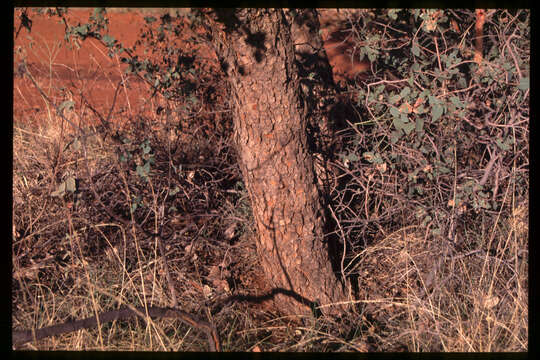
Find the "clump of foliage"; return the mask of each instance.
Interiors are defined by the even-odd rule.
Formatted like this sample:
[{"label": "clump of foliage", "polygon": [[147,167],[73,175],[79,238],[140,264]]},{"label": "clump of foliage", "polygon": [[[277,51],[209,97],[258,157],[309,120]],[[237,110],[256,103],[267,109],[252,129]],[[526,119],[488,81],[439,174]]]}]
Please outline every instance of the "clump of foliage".
[{"label": "clump of foliage", "polygon": [[[357,105],[363,112],[362,121],[354,124],[355,132],[349,142],[352,146],[341,155],[351,173],[372,184],[371,192],[391,190],[392,201],[383,201],[385,205],[411,211],[400,214],[406,218],[412,215],[424,226],[430,225],[432,235],[444,235],[452,239],[456,237],[455,220],[484,216],[486,220],[509,205],[514,196],[518,202],[526,201],[528,185],[529,52],[530,34],[528,11],[492,11],[484,27],[484,60],[479,64],[473,60],[475,48],[475,17],[473,11],[411,10],[366,11],[362,17],[349,19],[350,35],[359,53],[372,60],[372,69],[363,81],[350,82],[349,88]],[[369,218],[382,211],[378,198],[372,196],[367,205]],[[510,184],[512,193],[505,192]],[[410,206],[395,206],[406,203]]]},{"label": "clump of foliage", "polygon": [[[517,210],[528,206],[530,37],[530,12],[525,10],[490,10],[485,13],[486,19],[481,32],[477,31],[478,17],[473,10],[417,10],[361,10],[361,15],[349,13],[344,22],[355,51],[371,61],[371,71],[348,83],[347,90],[361,115],[361,120],[349,120],[349,127],[343,131],[343,142],[347,144],[340,156],[343,175],[342,187],[333,192],[336,213],[342,223],[341,236],[348,240],[346,247],[351,261],[350,274],[373,277],[375,270],[359,259],[360,255],[380,243],[380,239],[409,225],[425,238],[421,246],[433,256],[440,251],[458,256],[471,253],[478,253],[515,263],[517,272],[526,270],[526,259],[509,252],[505,236],[494,239],[495,233],[501,230],[501,218],[513,218]],[[463,275],[478,279],[478,284],[462,282],[461,290],[455,287],[456,294],[481,288],[487,292],[493,286],[482,279],[484,270]],[[493,273],[501,287],[513,278],[511,273]],[[527,283],[526,272],[520,272],[522,278],[510,292],[516,297],[520,287]],[[431,350],[448,350],[442,338],[437,338]],[[379,283],[380,287],[393,287],[397,277],[390,276],[387,283]],[[521,238],[510,247],[525,249],[526,239]],[[507,332],[496,339],[505,343],[512,335]],[[455,264],[445,255],[441,255],[445,264]],[[436,266],[424,272],[445,272]],[[476,36],[480,36],[483,48],[478,49]],[[460,299],[461,303],[476,307],[468,300]],[[437,324],[432,318],[429,327]]]}]

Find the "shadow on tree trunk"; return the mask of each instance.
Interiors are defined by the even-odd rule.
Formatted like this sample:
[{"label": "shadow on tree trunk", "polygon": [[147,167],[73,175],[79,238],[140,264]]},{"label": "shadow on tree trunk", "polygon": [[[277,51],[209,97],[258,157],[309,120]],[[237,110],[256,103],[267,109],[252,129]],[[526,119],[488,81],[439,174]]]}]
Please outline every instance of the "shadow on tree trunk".
[{"label": "shadow on tree trunk", "polygon": [[[347,97],[339,96],[340,90],[333,79],[333,73],[320,36],[320,25],[316,11],[311,10],[302,10],[293,14],[292,31],[295,44],[295,60],[301,81],[301,86],[304,99],[304,110],[308,120],[307,127],[308,142],[311,152],[319,154],[322,165],[317,175],[319,182],[319,192],[325,219],[324,226],[325,239],[327,243],[328,259],[331,263],[334,273],[342,273],[343,243],[347,239],[340,239],[336,222],[331,213],[332,200],[330,194],[331,185],[329,182],[344,176],[337,173],[337,169],[330,169],[329,164],[337,158],[337,153],[348,145],[342,141],[345,137],[339,138],[335,135],[350,130],[347,120],[353,123],[360,121],[359,112]],[[357,275],[351,275],[349,280],[355,299],[358,294]],[[336,183],[334,189],[341,192],[345,191],[346,182]]]}]

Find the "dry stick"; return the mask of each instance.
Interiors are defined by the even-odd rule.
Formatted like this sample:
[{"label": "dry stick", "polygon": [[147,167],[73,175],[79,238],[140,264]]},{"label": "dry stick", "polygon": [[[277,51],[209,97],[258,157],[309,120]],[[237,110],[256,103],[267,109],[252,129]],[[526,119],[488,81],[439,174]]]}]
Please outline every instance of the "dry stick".
[{"label": "dry stick", "polygon": [[[90,170],[86,160],[85,163],[86,169],[90,180],[89,184],[95,198],[100,204],[110,217],[118,221],[126,226],[133,225],[142,232],[152,237],[157,236],[158,244],[163,261],[164,261],[166,276],[171,294],[173,304],[177,304],[176,294],[169,271],[168,263],[166,259],[164,247],[162,243],[163,239],[161,235],[162,228],[158,233],[154,234],[150,233],[143,228],[138,223],[129,221],[121,218],[115,214],[109,207],[102,202],[101,197],[95,189]],[[211,351],[221,351],[219,339],[215,327],[211,326],[212,330],[209,336],[209,342]],[[205,328],[207,323],[206,321],[201,322],[190,315],[189,314],[177,309],[169,309],[173,311],[177,311],[189,316],[188,324],[200,328]],[[182,234],[194,225],[189,223],[181,232]],[[86,156],[86,148],[84,140],[82,143]],[[148,313],[151,317],[150,312],[151,307],[148,307]],[[168,238],[169,238],[175,233],[173,232]],[[175,316],[167,316],[171,318]]]},{"label": "dry stick", "polygon": [[107,118],[103,118],[103,116],[91,105],[82,92],[81,90],[80,94],[81,98],[82,98],[90,110],[97,116],[104,127],[108,130],[110,130],[110,120],[112,113],[113,110],[116,103],[117,96],[121,85],[122,85],[123,81],[119,81],[119,82],[116,88],[111,107],[107,116]]},{"label": "dry stick", "polygon": [[[144,319],[147,310],[147,315],[153,318],[157,317],[164,318],[175,318],[190,326],[194,327],[202,331],[207,335],[210,348],[211,351],[222,351],[215,327],[207,321],[201,320],[186,312],[178,309],[155,307],[124,307],[120,309],[104,312],[99,315],[99,322],[102,323],[118,320],[122,320],[138,316]],[[28,342],[40,340],[45,338],[75,331],[82,329],[96,327],[98,324],[98,317],[94,316],[80,320],[71,321],[46,327],[40,329],[26,330],[12,330],[12,340],[14,345],[21,345]]]},{"label": "dry stick", "polygon": [[443,71],[441,63],[440,55],[438,45],[438,39],[436,35],[435,37],[434,35],[433,40],[435,44],[437,57],[439,70],[442,72]]},{"label": "dry stick", "polygon": [[[523,76],[519,67],[519,64],[514,53],[515,48],[512,43],[508,46],[507,47],[508,51],[512,58],[514,62],[516,70],[518,74],[518,78],[520,81]],[[514,51],[512,51],[512,47],[514,50]],[[508,42],[510,39],[507,41]]]},{"label": "dry stick", "polygon": [[[157,238],[160,251],[164,265],[164,268],[169,290],[171,294],[171,306],[174,308],[178,307],[176,292],[171,277],[165,250],[162,237],[158,236]],[[192,227],[190,226],[186,226],[180,231],[178,235],[182,235]]]},{"label": "dry stick", "polygon": [[[38,329],[17,331],[16,329],[12,331],[12,339],[15,344],[19,344],[85,328],[94,327],[98,325],[98,318],[95,316],[86,319],[68,322]],[[152,317],[169,317],[178,318],[185,323],[202,330],[208,335],[209,344],[211,351],[221,351],[220,341],[215,327],[209,323],[198,319],[188,313],[178,309],[151,307],[146,307],[148,315]],[[114,214],[111,209],[104,204],[94,186],[94,182],[91,179],[91,173],[88,165],[88,161],[85,161],[86,168],[90,181],[90,186],[95,198],[100,204],[110,217],[126,226],[133,225],[139,230],[149,236],[157,236],[159,240],[161,254],[165,261],[169,286],[172,284],[168,268],[162,243],[161,231],[157,234],[150,233],[141,227],[138,223],[125,220]],[[145,311],[145,308],[135,308],[128,305],[128,308],[115,310],[98,314],[100,323],[131,317]],[[67,119],[59,108],[43,91],[31,75],[26,70],[24,66],[25,73],[46,101],[52,105],[56,110],[58,115],[80,131],[82,133],[82,129],[76,124]],[[186,231],[194,225],[189,223],[181,232],[182,233]],[[86,160],[86,145],[84,140],[82,144]]]},{"label": "dry stick", "polygon": [[483,177],[481,179],[478,184],[481,186],[483,186],[486,182],[489,176],[493,166],[495,162],[499,157],[499,154],[494,150],[491,156],[491,158],[486,167],[484,171]]},{"label": "dry stick", "polygon": [[474,61],[479,65],[481,65],[483,58],[483,26],[485,22],[485,9],[476,9],[475,12],[476,16],[475,31],[475,38]]},{"label": "dry stick", "polygon": [[[166,278],[171,296],[171,306],[174,308],[178,307],[177,298],[175,288],[170,275],[170,272],[166,256],[165,248],[163,244],[163,240],[161,236],[159,236],[155,239],[157,240],[162,259],[163,261]],[[159,227],[160,234],[164,225],[164,217],[165,219],[164,211],[165,203],[168,197],[169,193],[170,185],[170,177],[168,185],[169,189],[166,190],[164,200],[163,198],[163,203],[159,208],[159,213],[156,213],[156,219],[158,215],[161,219]],[[189,227],[185,227],[181,234],[189,229]],[[155,200],[155,207],[158,208],[157,200]],[[152,189],[152,193],[154,193],[153,188]],[[176,234],[174,238],[176,240]]]},{"label": "dry stick", "polygon": [[346,253],[346,240],[344,232],[339,220],[338,220],[332,207],[330,205],[329,208],[332,216],[336,222],[340,231],[343,241],[343,252],[340,265],[341,269],[341,273],[343,282],[346,283],[346,277],[344,271],[344,264]]},{"label": "dry stick", "polygon": [[46,95],[30,73],[27,69],[26,64],[24,62],[20,68],[25,76],[26,75],[31,81],[42,97],[50,104],[56,109],[58,115],[64,120],[69,123],[72,127],[78,129],[83,135],[84,133],[80,126],[79,126],[70,120],[66,118],[63,114],[63,111],[60,111],[59,106],[58,106]]},{"label": "dry stick", "polygon": [[[178,307],[178,303],[175,289],[173,284],[163,243],[163,238],[161,234],[163,227],[163,223],[160,229],[156,234],[150,234],[135,222],[134,224],[139,230],[152,237],[156,237],[161,255],[164,265],[164,269],[169,290],[171,294],[171,305],[174,309]],[[108,130],[110,130],[109,125],[110,118],[116,99],[122,81],[120,81],[116,89],[113,104],[105,120],[98,111],[91,106],[91,105],[81,92],[81,95],[87,105],[99,118],[104,126],[106,126]],[[123,219],[117,218],[113,212],[102,202],[100,197],[94,187],[94,183],[91,179],[89,168],[86,162],[87,171],[89,175],[90,182],[90,186],[95,197],[110,216],[117,220],[123,221]],[[180,236],[192,227],[192,226],[189,225],[180,231]]]}]

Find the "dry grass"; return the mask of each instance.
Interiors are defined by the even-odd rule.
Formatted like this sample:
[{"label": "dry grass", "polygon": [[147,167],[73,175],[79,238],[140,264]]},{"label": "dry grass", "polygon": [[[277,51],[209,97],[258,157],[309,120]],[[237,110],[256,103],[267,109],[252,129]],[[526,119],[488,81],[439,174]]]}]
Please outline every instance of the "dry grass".
[{"label": "dry grass", "polygon": [[[180,124],[176,117],[142,111],[131,123],[114,125],[111,132],[102,127],[79,128],[73,124],[98,123],[92,113],[81,109],[65,110],[62,118],[51,103],[37,122],[14,121],[13,157],[12,323],[13,329],[35,329],[75,319],[81,319],[128,304],[134,306],[170,306],[174,303],[158,241],[144,232],[162,232],[167,263],[179,307],[216,325],[225,351],[519,351],[528,351],[528,190],[516,188],[521,184],[515,161],[507,168],[509,176],[499,191],[503,205],[498,210],[479,214],[470,210],[459,218],[455,239],[432,231],[437,222],[426,223],[413,215],[415,210],[398,188],[399,175],[375,175],[379,168],[372,164],[350,166],[337,159],[334,164],[347,178],[346,186],[332,188],[333,207],[347,255],[342,271],[358,284],[359,292],[349,311],[339,319],[282,317],[264,304],[236,301],[219,308],[215,305],[232,294],[262,295],[266,287],[255,254],[249,204],[230,143],[230,120],[226,115],[216,118],[212,108],[204,107],[192,110],[189,124]],[[207,351],[208,347],[203,333],[174,319],[135,319],[115,322],[21,345],[18,349],[47,350]],[[60,184],[71,177],[77,180],[77,190],[53,197]],[[181,106],[157,96],[154,105],[170,109]],[[136,170],[152,156],[154,160],[146,177]],[[52,77],[44,80],[61,89],[62,84]],[[371,211],[378,214],[378,221],[362,215]],[[344,151],[356,149],[343,139]],[[342,134],[354,134],[357,128],[350,126]],[[112,219],[107,209],[126,221]],[[446,208],[446,200],[432,206]],[[128,224],[133,219],[140,227]]]},{"label": "dry grass", "polygon": [[526,238],[523,233],[523,225],[526,220],[526,209],[522,206],[516,209],[517,217],[498,224],[494,234],[488,234],[481,239],[489,239],[491,235],[498,246],[498,252],[492,255],[486,252],[477,250],[458,255],[454,252],[452,244],[441,238],[438,244],[427,240],[413,228],[404,228],[358,254],[360,259],[357,266],[361,269],[360,283],[366,298],[360,301],[365,311],[373,316],[392,336],[383,341],[390,346],[399,342],[405,344],[410,351],[445,351],[458,352],[523,351],[527,349],[527,254],[522,243]]}]

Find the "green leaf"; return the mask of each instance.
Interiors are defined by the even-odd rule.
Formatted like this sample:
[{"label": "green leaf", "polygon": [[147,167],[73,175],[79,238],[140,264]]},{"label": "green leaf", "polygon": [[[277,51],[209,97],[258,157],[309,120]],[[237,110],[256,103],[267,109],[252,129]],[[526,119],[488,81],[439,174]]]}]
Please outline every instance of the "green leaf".
[{"label": "green leaf", "polygon": [[426,226],[432,219],[433,218],[429,215],[427,215],[422,222],[422,226]]},{"label": "green leaf", "polygon": [[409,122],[409,118],[407,114],[401,113],[400,119],[403,123],[407,123]]},{"label": "green leaf", "polygon": [[96,19],[97,20],[102,20],[104,19],[103,15],[106,11],[106,9],[101,7],[95,7],[94,10],[92,18]]},{"label": "green leaf", "polygon": [[400,131],[392,131],[391,135],[390,136],[390,140],[392,144],[394,144],[398,142],[402,135],[402,132]]},{"label": "green leaf", "polygon": [[142,166],[138,165],[137,164],[136,171],[136,172],[139,176],[144,177],[146,176],[146,173],[145,175],[144,170]]},{"label": "green leaf", "polygon": [[63,109],[67,108],[68,110],[72,110],[74,106],[74,101],[68,100],[63,102],[58,106],[58,114],[60,114],[61,113]]},{"label": "green leaf", "polygon": [[506,151],[510,150],[513,143],[514,142],[512,138],[507,138],[507,139],[503,141],[502,139],[498,138],[495,141],[497,146],[501,149],[501,150]]},{"label": "green leaf", "polygon": [[109,47],[111,47],[115,42],[116,41],[115,38],[108,35],[104,35],[102,38],[102,41]]},{"label": "green leaf", "polygon": [[442,116],[444,109],[441,105],[437,104],[432,107],[432,120],[435,121],[436,121]]},{"label": "green leaf", "polygon": [[370,51],[367,54],[368,58],[370,62],[375,62],[377,59],[378,51],[375,49],[371,49],[370,47]]},{"label": "green leaf", "polygon": [[418,57],[420,54],[420,49],[415,41],[412,46],[411,51],[412,52],[414,56]]},{"label": "green leaf", "polygon": [[372,152],[364,152],[362,155],[365,159],[371,163],[372,162],[373,162],[374,153]]},{"label": "green leaf", "polygon": [[57,190],[50,194],[52,195],[50,196],[61,197],[65,194],[66,187],[66,183],[64,182],[63,182],[58,186]]},{"label": "green leaf", "polygon": [[147,144],[143,144],[142,149],[144,154],[146,154],[150,153],[151,149],[152,150],[150,146]]},{"label": "green leaf", "polygon": [[396,104],[401,98],[401,96],[396,94],[397,95],[393,95],[389,98],[389,102],[393,104]]},{"label": "green leaf", "polygon": [[393,124],[396,130],[402,130],[405,124],[403,122],[400,117],[394,117],[393,120]]},{"label": "green leaf", "polygon": [[71,146],[74,151],[78,151],[81,147],[81,143],[79,139],[77,138],[76,138],[71,145]]},{"label": "green leaf", "polygon": [[384,162],[380,154],[378,153],[376,153],[373,159],[373,161],[375,164],[379,164],[379,165],[384,163]]},{"label": "green leaf", "polygon": [[194,105],[196,105],[198,102],[198,100],[196,96],[192,95],[190,95],[187,100],[193,104]]},{"label": "green leaf", "polygon": [[530,85],[530,78],[528,77],[523,77],[522,79],[521,77],[518,87],[519,89],[525,91],[529,89]]},{"label": "green leaf", "polygon": [[416,108],[415,112],[418,114],[423,114],[427,112],[426,108],[422,105],[421,105],[417,108]]},{"label": "green leaf", "polygon": [[148,16],[144,17],[145,22],[149,24],[155,22],[157,19],[155,17],[151,16]]},{"label": "green leaf", "polygon": [[450,99],[451,101],[456,107],[461,108],[465,108],[465,106],[457,96],[452,96]]},{"label": "green leaf", "polygon": [[139,196],[137,196],[133,198],[133,201],[130,208],[131,213],[132,213],[141,205],[142,205],[141,197]]},{"label": "green leaf", "polygon": [[[436,170],[441,174],[445,174],[450,173],[450,169],[449,169],[446,167],[441,165],[439,166],[438,166]],[[445,160],[446,162],[446,159]]]},{"label": "green leaf", "polygon": [[430,105],[434,106],[435,105],[440,105],[441,103],[441,101],[436,97],[432,95],[428,95],[428,97]]},{"label": "green leaf", "polygon": [[142,166],[138,165],[136,169],[136,171],[138,175],[146,180],[148,180],[148,175],[150,171],[150,164],[151,163],[147,162]]},{"label": "green leaf", "polygon": [[407,136],[408,135],[413,131],[411,130],[415,129],[416,125],[415,123],[410,122],[405,124],[404,123],[403,129]]},{"label": "green leaf", "polygon": [[467,82],[465,77],[464,76],[460,76],[457,81],[457,85],[459,89],[463,89],[467,87]]},{"label": "green leaf", "polygon": [[400,9],[391,9],[389,10],[388,11],[388,15],[392,20],[396,20],[398,16],[398,12],[402,10]]},{"label": "green leaf", "polygon": [[364,152],[362,155],[368,162],[378,164],[382,164],[383,162],[383,160],[380,154],[378,153],[368,152]]},{"label": "green leaf", "polygon": [[88,24],[80,26],[72,28],[73,33],[74,33],[80,36],[84,37],[87,35],[89,26]]},{"label": "green leaf", "polygon": [[395,107],[391,107],[390,110],[391,115],[395,118],[399,118],[401,114],[399,110]]},{"label": "green leaf", "polygon": [[407,97],[407,95],[409,95],[411,91],[411,90],[409,87],[405,87],[400,93],[399,95],[403,98]]},{"label": "green leaf", "polygon": [[415,127],[415,129],[417,133],[421,133],[423,130],[424,125],[424,121],[423,117],[419,116],[418,116],[416,120]]},{"label": "green leaf", "polygon": [[496,139],[495,141],[497,145],[501,150],[505,151],[509,150],[509,146],[503,142],[502,141],[500,138]]},{"label": "green leaf", "polygon": [[346,159],[350,161],[358,161],[359,159],[358,155],[354,153],[351,153],[346,156],[344,156],[344,159]]},{"label": "green leaf", "polygon": [[479,191],[478,193],[478,197],[479,196],[483,198],[487,198],[489,197],[489,193],[483,192],[484,191]]}]

